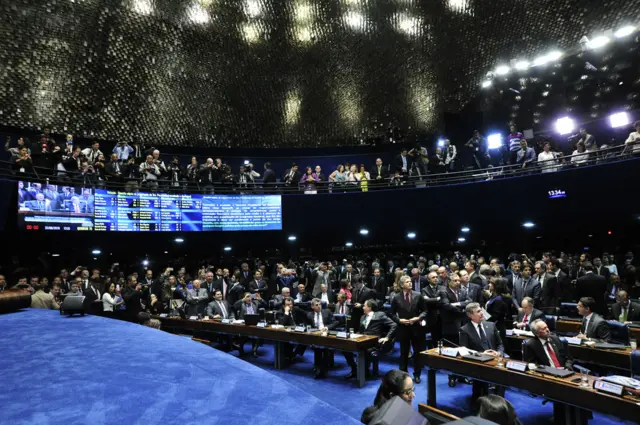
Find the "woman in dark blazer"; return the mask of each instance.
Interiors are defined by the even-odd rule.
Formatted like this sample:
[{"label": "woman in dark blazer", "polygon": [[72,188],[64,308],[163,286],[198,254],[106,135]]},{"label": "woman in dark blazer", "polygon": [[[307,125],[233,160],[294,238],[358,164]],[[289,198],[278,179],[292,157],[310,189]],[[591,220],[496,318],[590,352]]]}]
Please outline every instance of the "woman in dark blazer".
[{"label": "woman in dark blazer", "polygon": [[489,322],[494,322],[498,330],[503,341],[506,341],[506,325],[513,322],[512,317],[514,313],[513,301],[511,296],[507,290],[507,283],[506,279],[500,278],[493,278],[490,282],[489,288],[490,292],[490,297],[486,304],[485,308],[491,317],[490,316]]}]

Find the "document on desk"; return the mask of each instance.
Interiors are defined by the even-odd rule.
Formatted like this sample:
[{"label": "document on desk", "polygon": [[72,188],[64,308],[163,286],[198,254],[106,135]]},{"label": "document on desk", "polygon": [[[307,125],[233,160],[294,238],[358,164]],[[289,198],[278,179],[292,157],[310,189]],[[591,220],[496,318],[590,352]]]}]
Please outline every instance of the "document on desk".
[{"label": "document on desk", "polygon": [[640,389],[640,381],[632,378],[618,375],[614,375],[601,378],[602,380],[632,388],[637,390]]},{"label": "document on desk", "polygon": [[530,331],[515,329],[513,329],[513,334],[520,336],[534,337],[533,333]]}]

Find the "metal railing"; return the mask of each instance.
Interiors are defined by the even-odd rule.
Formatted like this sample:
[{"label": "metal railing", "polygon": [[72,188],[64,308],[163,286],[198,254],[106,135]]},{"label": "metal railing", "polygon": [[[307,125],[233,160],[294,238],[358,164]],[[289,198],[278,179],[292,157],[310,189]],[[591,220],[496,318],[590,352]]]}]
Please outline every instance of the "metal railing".
[{"label": "metal railing", "polygon": [[[396,177],[392,171],[383,181],[370,178],[366,184],[362,181],[323,181],[307,187],[307,192],[328,193],[362,192],[394,189],[434,187],[511,178],[528,175],[554,173],[607,164],[636,158],[640,154],[640,150],[630,145],[622,145],[569,156],[554,152],[555,157],[550,160],[509,165],[491,166],[485,168],[451,172],[420,174],[415,167],[408,173]],[[265,183],[258,179],[245,183],[232,180],[211,183],[191,180],[182,177],[177,180],[162,178],[152,181],[146,181],[140,177],[135,179],[100,177],[102,173],[63,172],[41,167],[26,167],[23,172],[15,170],[15,163],[8,161],[0,161],[0,178],[7,180],[18,180],[87,188],[98,188],[125,192],[148,191],[157,191],[179,193],[260,194],[303,194],[306,186],[302,183],[287,184],[283,182]],[[138,169],[139,163],[134,166]]]}]

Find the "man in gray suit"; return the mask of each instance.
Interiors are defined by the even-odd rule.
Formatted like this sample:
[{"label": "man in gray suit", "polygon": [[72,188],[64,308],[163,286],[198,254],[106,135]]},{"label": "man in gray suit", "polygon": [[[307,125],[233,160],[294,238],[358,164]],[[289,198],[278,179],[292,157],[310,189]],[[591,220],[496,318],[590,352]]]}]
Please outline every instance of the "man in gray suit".
[{"label": "man in gray suit", "polygon": [[610,331],[609,324],[599,315],[593,312],[597,302],[592,297],[582,297],[578,303],[578,312],[583,318],[580,332],[576,337],[583,339],[597,339],[607,343],[610,338]]},{"label": "man in gray suit", "polygon": [[513,302],[518,311],[522,310],[520,306],[524,297],[530,297],[536,302],[539,300],[541,291],[540,284],[536,279],[531,276],[531,266],[527,264],[523,267],[521,281],[514,281],[512,296]]},{"label": "man in gray suit", "polygon": [[188,290],[187,289],[186,298],[187,307],[186,312],[187,316],[196,316],[199,314],[203,315],[208,301],[208,293],[206,288],[200,288],[201,282],[197,279],[193,281],[193,288]]},{"label": "man in gray suit", "polygon": [[524,297],[521,304],[522,307],[520,312],[518,314],[517,321],[513,324],[517,329],[530,330],[530,324],[534,321],[540,319],[544,319],[545,317],[544,313],[539,310],[534,308],[535,304],[534,300],[530,297]]},{"label": "man in gray suit", "polygon": [[51,212],[52,210],[51,206],[50,201],[46,200],[44,194],[40,192],[36,194],[35,200],[29,201],[29,208],[33,211]]},{"label": "man in gray suit", "polygon": [[206,314],[209,318],[214,319],[229,319],[234,320],[235,316],[234,312],[230,304],[225,300],[223,300],[222,293],[221,289],[214,289],[214,300],[207,305],[206,310]]},{"label": "man in gray suit", "polygon": [[56,302],[53,295],[50,293],[45,293],[44,290],[47,285],[40,284],[36,287],[36,291],[31,297],[31,308],[46,309],[59,310],[60,306]]}]

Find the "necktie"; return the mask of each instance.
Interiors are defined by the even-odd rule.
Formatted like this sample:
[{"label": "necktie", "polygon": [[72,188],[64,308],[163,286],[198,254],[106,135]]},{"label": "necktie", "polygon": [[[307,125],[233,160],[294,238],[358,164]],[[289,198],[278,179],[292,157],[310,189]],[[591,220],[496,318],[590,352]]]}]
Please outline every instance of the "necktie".
[{"label": "necktie", "polygon": [[489,346],[487,338],[485,332],[484,332],[482,324],[478,324],[477,327],[480,337],[482,347],[486,350],[490,349],[489,348]]},{"label": "necktie", "polygon": [[419,286],[420,286],[419,282],[419,278],[416,278],[415,283],[415,290],[418,291],[420,290]]},{"label": "necktie", "polygon": [[523,320],[523,324],[526,325],[528,320],[528,314],[525,314]]},{"label": "necktie", "polygon": [[539,282],[541,286],[542,289],[544,282],[544,275],[540,275]]},{"label": "necktie", "polygon": [[43,202],[40,201],[39,204],[39,210],[43,210],[44,209],[43,206]]},{"label": "necktie", "polygon": [[547,341],[546,344],[547,351],[549,354],[553,363],[552,367],[553,366],[557,368],[561,367],[561,366],[557,357],[549,341]]},{"label": "necktie", "polygon": [[408,306],[406,307],[410,307],[411,303],[411,297],[409,292],[405,293],[405,304]]},{"label": "necktie", "polygon": [[254,311],[253,306],[254,305],[250,304],[247,307],[247,314],[255,314]]},{"label": "necktie", "polygon": [[628,313],[627,306],[623,306],[622,314],[620,316],[620,322],[624,323],[624,322],[628,321],[627,320]]},{"label": "necktie", "polygon": [[320,315],[317,311],[316,315],[316,319],[315,324],[316,328],[320,328],[320,320],[319,315]]},{"label": "necktie", "polygon": [[75,212],[78,213],[79,213],[79,208],[77,204],[75,206]]},{"label": "necktie", "polygon": [[226,308],[225,308],[223,303],[219,301],[218,302],[219,306],[223,314],[223,318],[227,318],[227,313]]},{"label": "necktie", "polygon": [[340,310],[341,314],[345,314],[345,308],[343,303],[340,308]]}]

